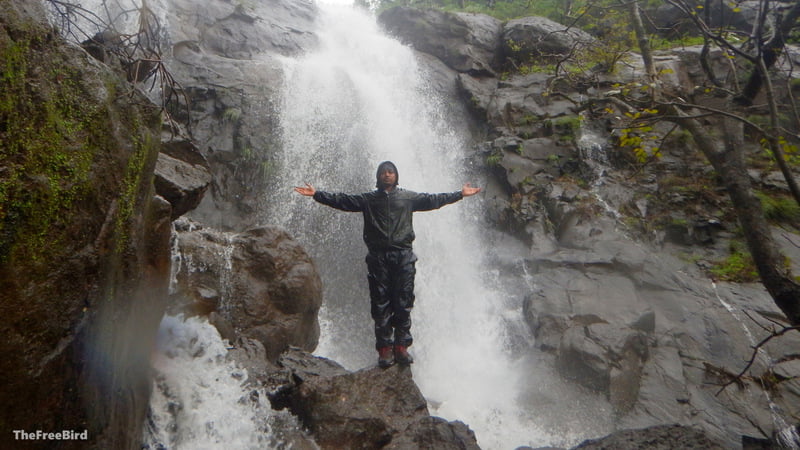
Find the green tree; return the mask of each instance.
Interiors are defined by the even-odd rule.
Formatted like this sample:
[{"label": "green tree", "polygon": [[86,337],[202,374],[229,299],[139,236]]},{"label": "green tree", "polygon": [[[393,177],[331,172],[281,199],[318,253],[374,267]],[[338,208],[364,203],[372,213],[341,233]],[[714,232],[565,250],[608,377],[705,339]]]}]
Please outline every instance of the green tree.
[{"label": "green tree", "polygon": [[[713,46],[730,56],[732,68],[737,68],[746,75],[742,81],[735,71],[720,77],[712,71],[712,64],[705,60],[703,66],[707,79],[705,90],[723,107],[704,106],[700,100],[694,103],[684,100],[695,97],[692,92],[665,91],[659,81],[649,49],[645,46],[640,50],[647,68],[650,90],[622,90],[613,106],[627,111],[648,111],[645,115],[630,115],[639,125],[646,122],[670,121],[689,132],[698,148],[707,157],[727,191],[742,228],[748,248],[764,286],[793,326],[800,325],[800,284],[792,275],[773,237],[761,203],[751,184],[745,157],[746,127],[760,135],[769,147],[784,175],[796,201],[800,202],[800,194],[782,152],[787,136],[797,139],[797,123],[790,129],[779,125],[776,86],[777,71],[771,70],[784,52],[784,42],[800,16],[800,2],[794,2],[789,10],[778,8],[768,0],[759,0],[759,16],[750,35],[743,37],[723,28],[716,29],[710,26],[709,14],[702,14],[703,5],[691,5],[683,0],[666,0],[684,13],[705,41],[702,57],[707,59]],[[761,127],[747,120],[748,109],[762,93],[767,106],[768,125]],[[648,41],[643,28],[634,25],[639,45]],[[630,10],[633,24],[637,22],[638,9],[634,3]],[[794,109],[794,102],[785,106]]]}]

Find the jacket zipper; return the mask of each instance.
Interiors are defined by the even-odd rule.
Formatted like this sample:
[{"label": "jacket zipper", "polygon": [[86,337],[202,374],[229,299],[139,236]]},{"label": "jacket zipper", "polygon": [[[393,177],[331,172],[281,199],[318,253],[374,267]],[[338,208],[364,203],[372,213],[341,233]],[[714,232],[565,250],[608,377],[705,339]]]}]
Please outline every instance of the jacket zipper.
[{"label": "jacket zipper", "polygon": [[[390,192],[386,191],[384,191],[386,195],[386,218],[390,218],[391,211],[390,206]],[[391,229],[387,229],[387,250],[391,249],[392,244]]]}]

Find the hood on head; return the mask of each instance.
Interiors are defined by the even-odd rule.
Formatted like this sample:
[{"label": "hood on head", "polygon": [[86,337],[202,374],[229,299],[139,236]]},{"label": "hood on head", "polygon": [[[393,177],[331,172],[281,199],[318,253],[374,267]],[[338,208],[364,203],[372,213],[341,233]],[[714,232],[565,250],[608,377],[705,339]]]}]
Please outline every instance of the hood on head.
[{"label": "hood on head", "polygon": [[394,186],[397,186],[399,183],[399,173],[396,166],[393,162],[389,161],[385,161],[380,163],[377,169],[376,174],[376,187],[380,189],[382,187],[381,183],[379,179],[381,172],[388,168],[396,174],[396,181]]}]

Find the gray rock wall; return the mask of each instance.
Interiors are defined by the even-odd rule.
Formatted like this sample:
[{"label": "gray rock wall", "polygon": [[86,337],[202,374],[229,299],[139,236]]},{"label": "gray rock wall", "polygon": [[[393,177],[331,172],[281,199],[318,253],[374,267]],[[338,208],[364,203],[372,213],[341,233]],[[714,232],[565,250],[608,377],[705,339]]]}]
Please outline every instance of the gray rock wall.
[{"label": "gray rock wall", "polygon": [[315,265],[306,252],[284,230],[274,227],[261,227],[238,233],[225,233],[183,221],[178,224],[175,274],[176,284],[171,307],[172,312],[214,317],[213,322],[230,343],[242,338],[256,339],[264,346],[268,360],[274,362],[282,352],[291,346],[311,352],[316,348],[319,336],[317,316],[322,300],[322,285]]},{"label": "gray rock wall", "polygon": [[317,37],[311,32],[316,13],[316,5],[306,1],[289,2],[276,0],[236,4],[219,0],[206,1],[200,7],[196,1],[183,0],[170,3],[164,26],[168,29],[169,50],[164,53],[169,70],[185,91],[189,100],[188,114],[178,111],[179,119],[190,123],[190,136],[208,162],[213,176],[210,188],[200,204],[190,215],[193,219],[221,230],[244,230],[260,224],[256,206],[267,193],[264,186],[275,167],[271,156],[279,143],[276,111],[283,79],[281,57],[297,55],[315,46]]}]

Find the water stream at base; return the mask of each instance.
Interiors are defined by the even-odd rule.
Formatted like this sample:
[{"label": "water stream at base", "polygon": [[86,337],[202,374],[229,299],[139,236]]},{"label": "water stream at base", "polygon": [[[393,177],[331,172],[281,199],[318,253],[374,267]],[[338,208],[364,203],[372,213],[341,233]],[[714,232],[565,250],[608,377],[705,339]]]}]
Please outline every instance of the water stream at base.
[{"label": "water stream at base", "polygon": [[247,372],[237,367],[226,358],[228,350],[226,342],[221,339],[217,330],[204,319],[194,318],[185,319],[181,316],[166,316],[162,321],[153,358],[155,376],[154,387],[150,402],[150,411],[145,425],[142,448],[154,450],[158,449],[195,450],[226,448],[240,450],[271,448],[284,448],[280,435],[281,428],[294,421],[285,417],[289,413],[273,411],[263,389],[253,389],[246,386]]}]

